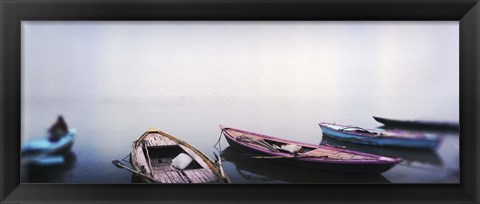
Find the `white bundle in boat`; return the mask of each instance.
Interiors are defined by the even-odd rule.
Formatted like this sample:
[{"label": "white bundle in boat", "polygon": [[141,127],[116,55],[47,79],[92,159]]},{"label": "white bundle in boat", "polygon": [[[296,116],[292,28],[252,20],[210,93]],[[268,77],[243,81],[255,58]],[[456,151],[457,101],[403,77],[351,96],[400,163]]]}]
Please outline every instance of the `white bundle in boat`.
[{"label": "white bundle in boat", "polygon": [[182,170],[186,168],[193,160],[190,156],[184,153],[181,153],[173,159],[171,165],[172,166],[178,169],[182,169]]},{"label": "white bundle in boat", "polygon": [[298,151],[303,147],[298,145],[292,144],[285,144],[287,145],[283,145],[280,147],[281,149],[289,152],[292,153],[298,152]]}]

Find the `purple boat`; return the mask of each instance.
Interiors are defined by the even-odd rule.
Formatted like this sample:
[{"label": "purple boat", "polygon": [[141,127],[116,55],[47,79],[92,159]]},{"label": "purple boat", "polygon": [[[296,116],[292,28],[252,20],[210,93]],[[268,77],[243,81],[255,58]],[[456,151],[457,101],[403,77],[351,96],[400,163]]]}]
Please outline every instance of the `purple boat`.
[{"label": "purple boat", "polygon": [[393,158],[376,155],[360,152],[320,145],[302,143],[273,137],[255,133],[227,127],[220,125],[220,128],[228,143],[233,147],[245,152],[253,153],[252,159],[264,159],[273,160],[286,163],[293,165],[311,168],[316,168],[325,170],[356,173],[365,173],[378,174],[387,171],[400,162],[402,158]]}]

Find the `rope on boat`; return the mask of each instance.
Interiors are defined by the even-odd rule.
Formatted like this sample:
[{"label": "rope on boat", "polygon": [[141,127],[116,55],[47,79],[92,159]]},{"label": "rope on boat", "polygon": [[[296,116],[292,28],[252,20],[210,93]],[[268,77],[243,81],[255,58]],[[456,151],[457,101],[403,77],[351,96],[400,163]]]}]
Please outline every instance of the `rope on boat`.
[{"label": "rope on boat", "polygon": [[[222,135],[224,131],[224,129],[222,129],[220,133],[219,137],[217,141],[214,145],[213,147],[217,149],[219,152],[220,154],[221,150],[221,145],[220,140],[221,142]],[[218,144],[218,148],[217,146]]]},{"label": "rope on boat", "polygon": [[221,160],[221,151],[222,153],[221,142],[222,135],[224,131],[223,128],[220,133],[220,135],[217,141],[214,145],[213,147],[218,151],[218,160]]},{"label": "rope on boat", "polygon": [[[223,167],[221,153],[222,153],[221,142],[222,135],[224,131],[224,129],[222,129],[220,133],[220,135],[217,141],[214,145],[213,147],[218,151],[218,158],[216,154],[215,156],[216,156],[218,161],[216,162],[218,166],[218,170],[219,170],[222,177],[229,182],[231,181],[225,173]],[[218,148],[217,146],[218,144]]]},{"label": "rope on boat", "polygon": [[131,161],[125,159],[129,158],[130,160],[130,155],[132,154],[128,153],[123,159],[120,160],[126,162],[130,162]]},{"label": "rope on boat", "polygon": [[236,140],[243,142],[245,142],[257,144],[270,150],[274,152],[278,152],[280,151],[268,143],[263,140],[255,140],[248,137],[241,135],[243,136],[240,136],[236,137]]}]

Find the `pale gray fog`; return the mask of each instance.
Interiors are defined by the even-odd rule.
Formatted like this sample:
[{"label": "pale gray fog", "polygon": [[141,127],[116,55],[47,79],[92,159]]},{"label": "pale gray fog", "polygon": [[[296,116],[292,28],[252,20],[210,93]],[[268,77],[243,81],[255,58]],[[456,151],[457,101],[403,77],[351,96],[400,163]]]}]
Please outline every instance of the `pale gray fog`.
[{"label": "pale gray fog", "polygon": [[[372,115],[403,119],[420,119],[459,121],[459,25],[457,21],[431,22],[281,22],[213,22],[163,21],[141,22],[59,22],[27,21],[22,23],[22,144],[33,138],[45,136],[47,128],[62,114],[69,126],[77,129],[78,133],[72,152],[73,159],[65,167],[39,172],[22,167],[22,182],[85,183],[131,183],[132,173],[113,167],[110,160],[124,158],[130,152],[132,143],[148,128],[153,127],[186,141],[213,158],[214,145],[220,135],[219,124],[282,138],[316,144],[322,142],[322,132],[317,123],[328,122],[374,128],[382,125],[373,120]],[[459,183],[459,133],[442,133],[444,140],[438,150],[431,152],[420,152],[387,149],[385,154],[403,157],[407,162],[377,176],[349,175],[298,168],[269,161],[257,161],[245,160],[222,139],[222,144],[225,170],[234,183]],[[359,150],[371,148],[360,145]]]}]

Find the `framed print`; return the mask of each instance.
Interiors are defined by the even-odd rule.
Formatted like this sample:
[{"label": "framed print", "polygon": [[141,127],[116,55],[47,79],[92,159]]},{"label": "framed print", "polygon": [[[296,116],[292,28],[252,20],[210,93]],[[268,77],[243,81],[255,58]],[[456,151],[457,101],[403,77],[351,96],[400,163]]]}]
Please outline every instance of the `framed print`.
[{"label": "framed print", "polygon": [[478,46],[479,6],[477,1],[299,1],[87,1],[2,1],[1,138],[1,200],[6,203],[41,202],[321,202],[415,202],[478,203]]}]

